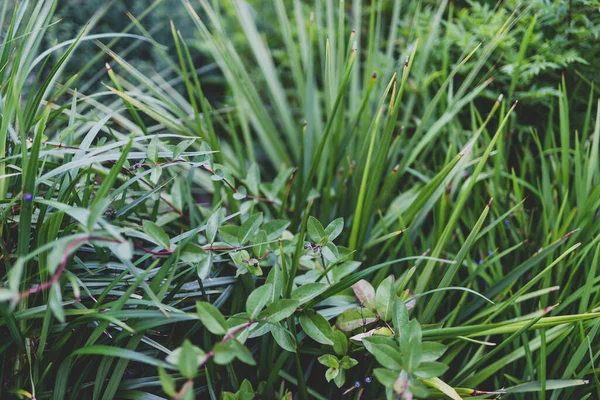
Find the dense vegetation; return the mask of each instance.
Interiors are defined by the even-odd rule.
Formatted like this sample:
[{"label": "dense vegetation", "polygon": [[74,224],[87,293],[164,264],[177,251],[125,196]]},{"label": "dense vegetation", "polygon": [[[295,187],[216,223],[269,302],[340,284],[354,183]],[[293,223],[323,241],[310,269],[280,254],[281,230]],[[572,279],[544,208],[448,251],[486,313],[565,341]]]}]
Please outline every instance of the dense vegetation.
[{"label": "dense vegetation", "polygon": [[[600,398],[598,330],[600,326],[600,75],[600,3],[590,0],[476,2],[323,0],[129,2],[134,13],[122,15],[115,2],[74,10],[70,1],[44,0],[0,5],[0,282],[0,397],[47,399],[286,399],[541,398]],[[87,25],[57,18],[94,9]],[[169,23],[167,9],[176,10],[177,19]]]}]

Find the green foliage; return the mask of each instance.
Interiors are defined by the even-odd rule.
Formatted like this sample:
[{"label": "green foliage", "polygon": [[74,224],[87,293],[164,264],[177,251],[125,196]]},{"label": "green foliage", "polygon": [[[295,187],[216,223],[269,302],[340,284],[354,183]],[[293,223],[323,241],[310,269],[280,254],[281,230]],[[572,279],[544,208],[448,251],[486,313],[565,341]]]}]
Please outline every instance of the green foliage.
[{"label": "green foliage", "polygon": [[[489,6],[484,2],[319,1],[210,1],[168,3],[187,15],[167,26],[156,1],[137,10],[130,25],[104,19],[112,3],[97,9],[88,27],[76,26],[75,40],[54,42],[61,8],[56,0],[0,5],[3,44],[0,48],[0,316],[0,397],[71,399],[156,398],[194,399],[458,398],[538,395],[546,399],[600,397],[597,369],[600,320],[600,107],[593,64],[599,25],[588,1],[533,2],[515,11],[515,1]],[[133,49],[149,45],[160,64],[152,68]],[[219,70],[216,80],[201,74],[213,66]],[[116,42],[126,39],[134,48],[121,48]],[[113,22],[118,33],[102,31]]]}]

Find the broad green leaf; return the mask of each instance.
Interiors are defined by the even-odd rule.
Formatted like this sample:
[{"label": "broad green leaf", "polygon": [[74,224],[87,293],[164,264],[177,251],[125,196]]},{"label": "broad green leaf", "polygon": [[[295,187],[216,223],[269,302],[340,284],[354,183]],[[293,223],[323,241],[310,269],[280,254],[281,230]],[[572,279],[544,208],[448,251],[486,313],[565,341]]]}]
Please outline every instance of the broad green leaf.
[{"label": "broad green leaf", "polygon": [[270,296],[273,290],[272,284],[267,283],[266,284],[254,290],[248,297],[246,303],[246,311],[248,316],[251,320],[255,320],[262,310],[270,300]]},{"label": "broad green leaf", "polygon": [[153,167],[150,177],[150,181],[155,185],[157,185],[160,181],[160,177],[161,179],[163,170],[161,165],[157,165]]},{"label": "broad green leaf", "polygon": [[324,229],[322,225],[318,220],[311,216],[310,216],[307,223],[307,230],[311,239],[318,244],[324,244],[323,239],[327,237]]},{"label": "broad green leaf", "polygon": [[146,151],[146,155],[149,161],[154,164],[158,163],[159,143],[159,139],[157,135],[154,135],[151,140],[148,144]]},{"label": "broad green leaf", "polygon": [[179,142],[175,147],[173,151],[174,152],[173,157],[173,158],[177,158],[192,145],[195,141],[195,139],[190,139],[192,140],[184,140]]},{"label": "broad green leaf", "polygon": [[328,321],[321,315],[313,311],[308,311],[299,316],[300,323],[305,333],[314,340],[319,343],[334,346],[333,337],[333,331]]},{"label": "broad green leaf", "polygon": [[329,243],[335,240],[341,233],[343,229],[344,225],[344,219],[342,218],[338,218],[334,220],[325,228],[324,233],[326,234],[325,235],[328,239]]},{"label": "broad green leaf", "polygon": [[180,259],[185,262],[194,263],[199,263],[204,260],[208,257],[207,252],[198,245],[190,242],[186,244],[183,250],[180,255]]},{"label": "broad green leaf", "polygon": [[323,283],[314,282],[302,285],[292,291],[291,298],[299,301],[299,304],[302,305],[322,293],[328,286],[327,284]]},{"label": "broad green leaf", "polygon": [[382,336],[393,337],[394,335],[393,331],[389,328],[386,326],[382,326],[384,327],[380,327],[373,330],[373,335],[378,336]]},{"label": "broad green leaf", "polygon": [[346,370],[350,369],[358,364],[358,361],[348,356],[344,356],[340,361],[340,364],[342,368]]},{"label": "broad green leaf", "polygon": [[372,311],[376,311],[376,296],[375,291],[372,285],[367,281],[363,279],[352,285],[352,289],[362,306]]},{"label": "broad green leaf", "polygon": [[436,342],[421,342],[421,361],[424,362],[435,361],[441,357],[444,354],[448,347],[440,343]]},{"label": "broad green leaf", "polygon": [[[429,398],[432,392],[421,380],[417,379],[413,379],[409,381],[408,390],[417,398]],[[408,375],[404,370],[400,377],[404,377],[404,373],[408,379]]]},{"label": "broad green leaf", "polygon": [[259,337],[263,336],[267,334],[276,326],[275,324],[270,322],[271,321],[262,321],[252,326],[249,330],[248,330],[244,332],[248,332],[247,335],[248,338],[252,338]]},{"label": "broad green leaf", "polygon": [[394,276],[389,276],[381,282],[377,289],[376,294],[376,309],[378,314],[383,321],[389,321],[392,317],[393,306],[396,298],[394,287]]},{"label": "broad green leaf", "polygon": [[178,368],[180,373],[185,377],[189,379],[195,378],[197,374],[197,361],[196,352],[193,346],[190,341],[186,339],[183,343],[181,353],[178,360]]},{"label": "broad green leaf", "polygon": [[115,255],[121,259],[127,260],[131,260],[133,256],[133,247],[129,240],[118,244],[112,248],[113,251]]},{"label": "broad green leaf", "polygon": [[205,279],[209,276],[212,264],[213,258],[213,254],[212,252],[208,252],[207,256],[203,258],[203,259],[199,261],[196,267],[197,273],[197,275],[200,280],[204,280]]},{"label": "broad green leaf", "polygon": [[232,339],[228,341],[228,342],[232,351],[239,360],[246,364],[254,366],[256,363],[250,352],[247,347],[242,344],[236,339]]},{"label": "broad green leaf", "polygon": [[176,395],[177,391],[175,385],[175,379],[166,372],[164,368],[158,366],[159,377],[161,384],[162,389],[167,395],[172,397]]},{"label": "broad green leaf", "polygon": [[326,260],[332,263],[336,261],[340,258],[339,253],[339,251],[336,245],[330,242],[325,245],[327,246],[321,247],[321,251]]},{"label": "broad green leaf", "polygon": [[340,364],[338,358],[330,354],[326,354],[319,357],[318,358],[318,362],[323,365],[330,368],[339,368]]},{"label": "broad green leaf", "polygon": [[373,312],[365,308],[354,308],[345,311],[339,315],[336,321],[336,327],[342,331],[349,332],[361,327],[364,327],[378,320],[373,313]]},{"label": "broad green leaf", "polygon": [[227,332],[227,327],[226,320],[217,308],[213,305],[209,303],[205,302],[197,302],[196,305],[197,311],[200,319],[203,324],[211,333],[219,335],[225,335]]},{"label": "broad green leaf", "polygon": [[400,341],[400,349],[403,355],[405,364],[404,367],[408,373],[413,373],[419,366],[421,362],[421,328],[418,322],[414,319],[412,319],[401,332]]},{"label": "broad green leaf", "polygon": [[326,374],[325,375],[327,382],[329,382],[335,378],[336,377],[337,377],[340,371],[338,368],[330,368],[326,370]]},{"label": "broad green leaf", "polygon": [[150,221],[144,219],[143,224],[144,231],[152,238],[152,240],[156,243],[162,247],[168,250],[170,249],[170,241],[169,237],[166,233],[161,227]]},{"label": "broad green leaf", "polygon": [[215,210],[208,219],[206,226],[206,236],[209,243],[214,243],[217,233],[219,229],[221,217],[221,212],[220,214],[221,208]]},{"label": "broad green leaf", "polygon": [[393,341],[387,338],[377,338],[372,336],[363,339],[362,342],[367,350],[373,355],[380,365],[398,372],[403,369],[403,360],[400,351]]},{"label": "broad green leaf", "polygon": [[283,220],[272,220],[267,222],[263,225],[263,229],[267,232],[267,237],[269,241],[275,240],[281,237],[281,235],[290,224],[289,221]]},{"label": "broad green leaf", "polygon": [[225,177],[225,175],[222,169],[218,168],[217,167],[214,171],[214,172],[215,173],[210,176],[211,180],[216,181],[220,181],[224,179]]},{"label": "broad green leaf", "polygon": [[345,384],[346,376],[346,371],[343,369],[339,369],[339,371],[338,375],[334,378],[334,382],[337,387],[340,388]]},{"label": "broad green leaf", "polygon": [[344,355],[348,352],[348,341],[345,335],[342,331],[336,330],[334,330],[333,335],[333,339],[334,343],[333,347],[336,354],[341,356]]},{"label": "broad green leaf", "polygon": [[283,275],[281,270],[279,266],[274,265],[271,269],[266,279],[265,284],[272,284],[272,290],[269,296],[268,303],[269,304],[280,298],[283,287]]},{"label": "broad green leaf", "polygon": [[[183,352],[183,347],[179,347],[171,352],[172,353],[167,356],[166,361],[172,365],[177,366],[179,363],[180,358]],[[200,365],[201,363],[205,362],[208,356],[204,351],[196,346],[192,346],[191,350],[194,354],[196,358],[196,365]]]},{"label": "broad green leaf", "polygon": [[448,366],[440,362],[432,361],[421,362],[418,368],[413,373],[420,378],[432,378],[437,377],[445,373],[448,368]]},{"label": "broad green leaf", "polygon": [[295,339],[292,334],[278,323],[271,329],[271,333],[279,346],[283,349],[289,352],[296,353],[296,346]]},{"label": "broad green leaf", "polygon": [[363,339],[366,338],[374,336],[378,336],[393,337],[394,335],[393,331],[389,328],[386,326],[382,326],[384,327],[375,328],[363,333],[357,334],[351,337],[350,339],[354,341],[362,342]]},{"label": "broad green leaf", "polygon": [[239,229],[238,236],[239,243],[242,245],[246,244],[259,228],[263,221],[263,213],[256,213],[248,218],[241,226]]},{"label": "broad green leaf", "polygon": [[400,338],[404,328],[409,322],[409,317],[407,308],[404,301],[397,297],[396,297],[394,301],[394,306],[392,315],[393,321],[393,325],[397,335],[399,339]]},{"label": "broad green leaf", "polygon": [[277,322],[283,319],[288,317],[294,313],[299,304],[298,300],[288,299],[280,299],[270,304],[265,311],[264,311],[258,316],[261,318],[267,318],[271,322]]},{"label": "broad green leaf", "polygon": [[237,200],[242,200],[246,198],[247,196],[247,191],[245,187],[243,186],[238,186],[238,187],[234,194],[233,193],[233,198]]},{"label": "broad green leaf", "polygon": [[382,368],[375,368],[373,371],[376,378],[384,387],[391,388],[393,387],[401,372],[393,371],[388,369]]},{"label": "broad green leaf", "polygon": [[[244,393],[245,394],[249,394],[251,395],[250,400],[254,399],[254,391],[252,385],[250,381],[246,379],[244,379],[242,383],[238,392],[238,394]],[[240,399],[245,400],[245,398]]]},{"label": "broad green leaf", "polygon": [[264,256],[267,253],[269,244],[268,246],[267,242],[268,240],[266,232],[263,230],[259,230],[254,236],[252,240],[252,244],[254,244],[253,248],[252,248],[254,256],[260,258]]},{"label": "broad green leaf", "polygon": [[219,233],[224,241],[229,244],[233,246],[239,246],[240,244],[239,235],[240,231],[240,227],[233,225],[224,225],[219,228]]},{"label": "broad green leaf", "polygon": [[235,340],[230,340],[224,343],[218,342],[213,348],[214,355],[213,359],[216,364],[222,365],[226,365],[232,362],[236,356],[236,352],[233,348],[233,344],[231,343]]}]

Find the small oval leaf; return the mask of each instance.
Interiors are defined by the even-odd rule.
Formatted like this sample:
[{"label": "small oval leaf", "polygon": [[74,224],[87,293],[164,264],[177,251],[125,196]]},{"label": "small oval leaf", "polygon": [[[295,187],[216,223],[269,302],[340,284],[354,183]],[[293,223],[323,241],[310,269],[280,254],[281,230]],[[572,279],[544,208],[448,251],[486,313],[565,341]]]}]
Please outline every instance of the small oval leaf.
[{"label": "small oval leaf", "polygon": [[305,333],[314,340],[319,343],[334,346],[333,337],[333,332],[329,323],[323,316],[313,311],[311,311],[300,315],[300,323]]}]

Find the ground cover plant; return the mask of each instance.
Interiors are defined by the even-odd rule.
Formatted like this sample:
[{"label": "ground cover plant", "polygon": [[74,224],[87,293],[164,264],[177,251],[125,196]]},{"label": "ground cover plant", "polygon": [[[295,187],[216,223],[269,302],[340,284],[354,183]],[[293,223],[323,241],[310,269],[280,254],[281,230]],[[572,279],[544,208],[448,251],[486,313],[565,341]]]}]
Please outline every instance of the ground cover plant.
[{"label": "ground cover plant", "polygon": [[[185,30],[179,30],[180,20],[149,27],[146,20],[162,1],[150,2],[117,33],[98,30],[112,3],[103,6],[70,38],[57,40],[61,2],[48,0],[1,5],[2,46],[0,50],[0,277],[0,398],[51,399],[244,399],[597,398],[600,313],[600,104],[594,64],[600,23],[595,1],[477,3],[438,1],[198,1],[177,3],[187,16]],[[134,56],[139,45],[149,46],[162,63],[156,71]],[[83,46],[97,56],[70,64]]]}]

